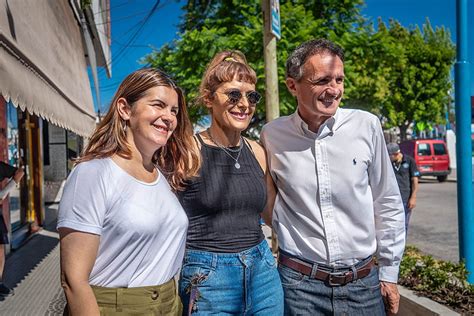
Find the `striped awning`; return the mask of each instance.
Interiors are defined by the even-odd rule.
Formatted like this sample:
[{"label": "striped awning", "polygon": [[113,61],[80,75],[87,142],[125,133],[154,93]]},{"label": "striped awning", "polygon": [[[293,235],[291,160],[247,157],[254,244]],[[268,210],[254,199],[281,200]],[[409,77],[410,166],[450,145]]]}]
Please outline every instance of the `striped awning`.
[{"label": "striped awning", "polygon": [[22,109],[35,114],[52,123],[85,137],[89,136],[95,126],[95,114],[88,74],[84,46],[79,25],[68,1],[29,0],[15,1],[0,0],[0,92],[6,100],[11,102]]}]

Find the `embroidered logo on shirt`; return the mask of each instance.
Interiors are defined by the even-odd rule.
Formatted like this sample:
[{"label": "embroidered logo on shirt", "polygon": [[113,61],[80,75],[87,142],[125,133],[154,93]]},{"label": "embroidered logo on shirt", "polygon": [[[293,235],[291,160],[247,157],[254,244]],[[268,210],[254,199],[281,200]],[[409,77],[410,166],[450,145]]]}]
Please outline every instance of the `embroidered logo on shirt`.
[{"label": "embroidered logo on shirt", "polygon": [[353,162],[352,160],[354,166],[355,165],[357,164],[356,158],[353,158]]}]

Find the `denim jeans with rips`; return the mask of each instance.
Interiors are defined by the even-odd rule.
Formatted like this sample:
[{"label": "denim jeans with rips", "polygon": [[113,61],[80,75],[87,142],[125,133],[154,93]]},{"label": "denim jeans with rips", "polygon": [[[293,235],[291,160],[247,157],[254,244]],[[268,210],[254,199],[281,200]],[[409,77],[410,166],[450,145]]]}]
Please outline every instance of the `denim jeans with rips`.
[{"label": "denim jeans with rips", "polygon": [[385,309],[380,290],[380,283],[378,277],[378,269],[374,266],[371,270],[369,275],[365,277],[341,286],[330,286],[319,280],[311,278],[285,266],[279,265],[278,269],[284,291],[284,315],[310,315],[314,316],[319,315],[385,315]]},{"label": "denim jeans with rips", "polygon": [[182,315],[267,315],[276,316],[283,315],[283,292],[275,261],[267,243],[264,239],[260,244],[245,251],[237,253],[218,253],[194,250],[186,250],[184,261],[180,276],[179,291],[184,307]]}]

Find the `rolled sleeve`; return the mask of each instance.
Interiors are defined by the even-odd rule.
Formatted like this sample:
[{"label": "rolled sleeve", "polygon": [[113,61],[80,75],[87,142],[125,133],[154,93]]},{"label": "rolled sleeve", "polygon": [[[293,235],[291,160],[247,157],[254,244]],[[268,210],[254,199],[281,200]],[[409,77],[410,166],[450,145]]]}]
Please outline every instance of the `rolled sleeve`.
[{"label": "rolled sleeve", "polygon": [[66,227],[75,230],[100,235],[103,227],[107,208],[106,201],[106,182],[103,177],[104,172],[97,161],[80,163],[70,175],[66,183],[60,203],[59,210],[57,228]]}]

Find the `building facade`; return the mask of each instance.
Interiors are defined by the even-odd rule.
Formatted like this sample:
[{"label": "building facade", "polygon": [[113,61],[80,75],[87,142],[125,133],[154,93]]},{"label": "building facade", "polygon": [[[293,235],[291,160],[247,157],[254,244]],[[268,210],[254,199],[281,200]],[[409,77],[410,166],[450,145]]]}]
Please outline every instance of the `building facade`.
[{"label": "building facade", "polygon": [[110,33],[110,7],[109,0],[94,0],[90,1],[72,0],[28,0],[16,1],[0,0],[0,160],[25,169],[25,174],[18,189],[3,201],[0,208],[5,221],[12,231],[12,248],[16,247],[30,234],[38,230],[44,223],[45,216],[44,185],[48,179],[66,179],[69,161],[80,149],[83,137],[88,137],[95,127],[95,113],[91,88],[88,73],[88,67],[94,79],[98,97],[97,67],[104,67],[109,77],[111,73]]}]

